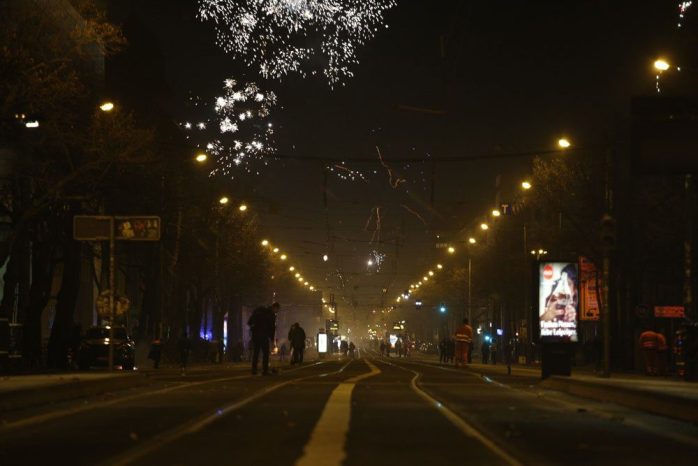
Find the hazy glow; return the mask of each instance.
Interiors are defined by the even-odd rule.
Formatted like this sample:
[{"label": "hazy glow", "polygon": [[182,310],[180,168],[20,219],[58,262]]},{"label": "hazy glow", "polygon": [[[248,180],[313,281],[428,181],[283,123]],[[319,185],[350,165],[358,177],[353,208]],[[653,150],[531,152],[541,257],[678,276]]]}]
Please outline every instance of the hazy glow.
[{"label": "hazy glow", "polygon": [[526,190],[528,190],[532,188],[532,184],[528,181],[524,181],[521,183],[521,187]]},{"label": "hazy glow", "polygon": [[103,111],[105,112],[109,112],[113,110],[115,106],[112,102],[107,102],[109,101],[102,103],[99,108]]},{"label": "hazy glow", "polygon": [[570,147],[571,146],[571,142],[566,138],[563,137],[558,140],[558,146],[561,148],[565,149]]},{"label": "hazy glow", "polygon": [[196,155],[195,160],[200,163],[202,163],[206,161],[208,157],[205,153],[200,153]]},{"label": "hazy glow", "polygon": [[654,68],[660,71],[665,71],[669,69],[670,68],[670,64],[666,61],[663,59],[659,59],[654,62]]}]

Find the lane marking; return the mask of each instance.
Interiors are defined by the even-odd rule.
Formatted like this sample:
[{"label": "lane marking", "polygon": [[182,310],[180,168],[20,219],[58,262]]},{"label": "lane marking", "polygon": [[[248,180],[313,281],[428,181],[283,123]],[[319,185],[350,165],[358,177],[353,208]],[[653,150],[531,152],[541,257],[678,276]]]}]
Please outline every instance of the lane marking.
[{"label": "lane marking", "polygon": [[412,390],[440,413],[465,435],[478,441],[496,455],[508,464],[512,466],[523,466],[523,464],[491,440],[453,411],[423,390],[416,384],[421,374],[418,372],[408,368],[400,367],[400,365],[382,361],[382,362],[408,372],[415,374],[410,383]]},{"label": "lane marking", "polygon": [[[157,435],[134,448],[100,463],[102,465],[117,466],[130,464],[164,446],[188,435],[198,432],[205,427],[221,419],[225,416],[279,389],[306,379],[318,377],[318,375],[310,375],[292,379],[264,388],[260,391],[246,398],[216,409],[214,413],[200,416],[175,428]],[[352,361],[348,361],[342,368],[329,373],[341,373]]]},{"label": "lane marking", "polygon": [[[116,404],[168,393],[182,389],[195,387],[207,384],[237,380],[254,377],[247,373],[246,375],[232,376],[196,382],[187,383],[187,382],[157,390],[126,396],[111,400],[103,401],[97,401],[92,404],[78,406],[59,410],[26,418],[16,421],[8,422],[0,425],[0,433],[4,433],[16,429],[39,423],[45,422],[67,416],[74,415],[90,410],[104,408]],[[315,366],[324,362],[316,362],[316,363],[289,370],[284,372],[294,372],[298,370]]]},{"label": "lane marking", "polygon": [[303,451],[303,455],[296,461],[295,466],[341,466],[346,457],[346,442],[351,420],[351,400],[353,391],[357,383],[367,378],[372,377],[381,373],[380,369],[368,360],[363,360],[369,367],[371,372],[350,378],[338,385],[331,394],[316,425]]}]

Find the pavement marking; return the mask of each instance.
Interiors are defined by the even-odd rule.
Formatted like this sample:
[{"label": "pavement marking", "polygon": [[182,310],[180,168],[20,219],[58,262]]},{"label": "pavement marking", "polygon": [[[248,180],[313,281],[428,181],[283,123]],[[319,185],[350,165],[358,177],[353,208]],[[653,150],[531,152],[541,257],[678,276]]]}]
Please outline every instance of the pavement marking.
[{"label": "pavement marking", "polygon": [[[227,415],[279,389],[306,379],[318,377],[317,375],[311,375],[293,379],[269,386],[250,396],[217,409],[213,414],[207,414],[197,418],[180,426],[155,436],[137,447],[127,451],[120,455],[102,462],[101,465],[117,466],[130,464],[160,448],[185,436],[198,432],[207,426],[217,421]],[[330,373],[339,373],[345,369],[351,362],[351,360],[338,370]]]},{"label": "pavement marking", "polygon": [[[254,377],[251,374],[227,377],[189,383],[185,382],[177,385],[153,391],[126,396],[106,401],[97,401],[92,404],[83,405],[42,414],[15,421],[0,424],[0,433],[1,433],[35,424],[45,422],[67,416],[78,414],[87,411],[107,407],[116,404],[167,393],[186,388],[190,388],[207,384],[237,380]],[[291,372],[321,364],[323,362],[316,362],[316,363],[292,369],[285,372]],[[65,400],[69,402],[77,400]]]},{"label": "pavement marking", "polygon": [[304,448],[303,453],[294,466],[340,466],[346,458],[346,441],[350,426],[351,416],[351,400],[353,391],[357,383],[367,378],[372,377],[381,373],[380,369],[368,360],[363,360],[369,367],[371,372],[350,378],[340,384],[333,390],[313,431],[308,442]]},{"label": "pavement marking", "polygon": [[523,466],[523,464],[491,440],[453,411],[423,390],[417,385],[417,381],[421,375],[420,373],[411,369],[400,367],[399,365],[383,361],[382,362],[408,372],[412,372],[414,376],[411,381],[410,385],[413,391],[438,411],[465,435],[475,439],[508,464],[512,466]]}]

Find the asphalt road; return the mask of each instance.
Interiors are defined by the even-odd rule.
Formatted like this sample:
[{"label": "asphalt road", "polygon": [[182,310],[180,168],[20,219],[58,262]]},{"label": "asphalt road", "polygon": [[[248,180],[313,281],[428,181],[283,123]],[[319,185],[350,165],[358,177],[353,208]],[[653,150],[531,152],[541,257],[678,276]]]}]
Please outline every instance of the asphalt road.
[{"label": "asphalt road", "polygon": [[247,367],[199,370],[182,376],[176,371],[158,373],[155,384],[89,399],[0,414],[0,465],[68,464],[73,465],[270,465],[279,466],[382,465],[627,465],[695,465],[698,449],[698,427],[610,405],[583,400],[537,388],[536,380],[501,376],[495,380],[466,370],[402,359],[371,358],[359,360],[330,360],[281,371],[277,376],[250,376]]}]

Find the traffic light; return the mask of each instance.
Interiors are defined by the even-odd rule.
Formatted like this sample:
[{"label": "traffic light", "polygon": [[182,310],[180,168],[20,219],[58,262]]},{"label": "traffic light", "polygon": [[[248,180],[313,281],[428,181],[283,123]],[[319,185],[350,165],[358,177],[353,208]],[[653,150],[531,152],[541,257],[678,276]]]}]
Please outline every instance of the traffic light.
[{"label": "traffic light", "polygon": [[601,239],[602,245],[605,249],[610,250],[614,249],[616,245],[616,222],[614,218],[607,214],[602,217],[601,222]]}]

